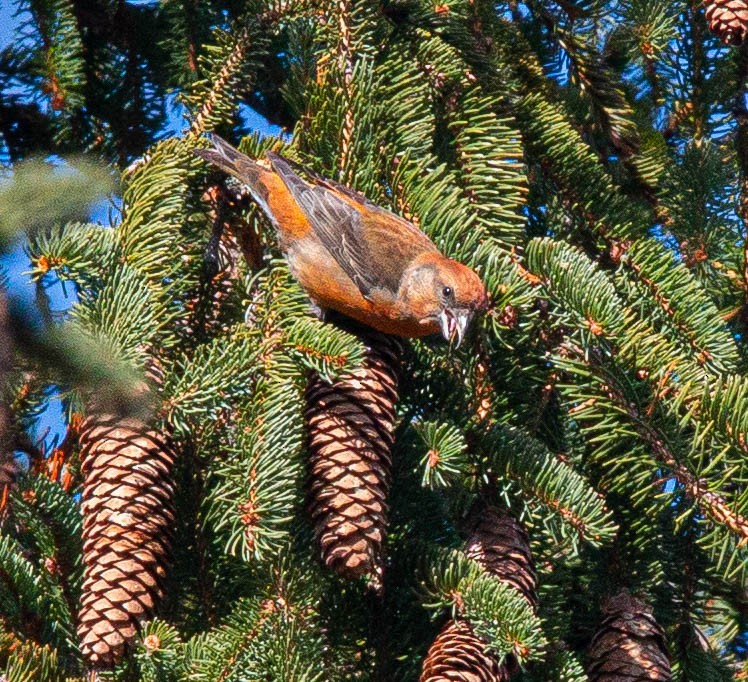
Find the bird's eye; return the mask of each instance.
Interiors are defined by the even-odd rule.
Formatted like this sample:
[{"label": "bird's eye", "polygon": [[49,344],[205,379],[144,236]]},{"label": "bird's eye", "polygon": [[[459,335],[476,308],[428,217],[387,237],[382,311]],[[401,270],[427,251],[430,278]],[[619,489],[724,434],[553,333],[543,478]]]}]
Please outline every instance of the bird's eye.
[{"label": "bird's eye", "polygon": [[445,286],[442,291],[443,296],[448,299],[449,298],[453,295],[453,290],[450,286]]}]

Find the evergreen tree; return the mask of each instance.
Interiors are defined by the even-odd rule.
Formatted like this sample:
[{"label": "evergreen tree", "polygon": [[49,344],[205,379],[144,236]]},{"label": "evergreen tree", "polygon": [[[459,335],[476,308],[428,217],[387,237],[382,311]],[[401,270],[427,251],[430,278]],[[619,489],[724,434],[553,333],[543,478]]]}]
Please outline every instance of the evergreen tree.
[{"label": "evergreen tree", "polygon": [[[7,680],[204,680],[659,680],[702,681],[745,679],[748,612],[748,59],[746,3],[741,0],[380,0],[243,0],[147,3],[101,0],[25,0],[18,5],[19,37],[1,56],[0,135],[11,172],[0,187],[0,250],[23,230],[41,303],[50,280],[66,283],[77,296],[65,319],[38,325],[8,294],[0,298],[0,494],[0,662]],[[320,320],[282,261],[272,226],[243,190],[192,153],[214,130],[257,159],[271,149],[413,221],[448,255],[476,269],[490,292],[490,307],[459,350],[434,339],[398,341],[336,319]],[[86,222],[80,207],[105,185],[95,169],[66,175],[17,162],[37,152],[65,154],[85,150],[119,168],[122,211],[107,227]],[[66,436],[42,447],[28,435],[54,388],[63,397]],[[188,112],[181,135],[161,133],[172,95]],[[248,105],[285,131],[277,136],[252,132],[243,113]]]}]

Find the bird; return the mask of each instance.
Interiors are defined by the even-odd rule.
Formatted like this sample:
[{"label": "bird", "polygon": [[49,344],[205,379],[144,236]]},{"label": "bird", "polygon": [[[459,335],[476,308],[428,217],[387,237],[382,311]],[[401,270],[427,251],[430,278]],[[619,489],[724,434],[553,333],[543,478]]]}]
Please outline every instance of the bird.
[{"label": "bird", "polygon": [[198,156],[235,177],[247,187],[252,198],[266,215],[276,231],[280,248],[293,275],[317,307],[340,313],[380,332],[412,339],[441,333],[448,342],[460,345],[474,316],[488,306],[485,285],[475,272],[465,265],[442,254],[431,240],[417,226],[346,186],[320,176],[275,153],[266,153],[269,166],[262,165],[239,151],[214,133],[208,137],[213,147],[194,149]]}]

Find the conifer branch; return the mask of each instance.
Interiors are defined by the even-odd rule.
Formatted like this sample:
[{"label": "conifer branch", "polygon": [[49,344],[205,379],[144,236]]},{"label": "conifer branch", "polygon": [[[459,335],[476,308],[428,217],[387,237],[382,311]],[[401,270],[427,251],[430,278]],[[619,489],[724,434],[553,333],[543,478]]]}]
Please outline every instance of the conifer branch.
[{"label": "conifer branch", "polygon": [[[658,306],[665,314],[673,326],[686,341],[693,351],[697,363],[704,366],[717,355],[717,363],[721,361],[719,350],[710,348],[704,341],[703,335],[694,326],[688,318],[684,316],[682,310],[678,310],[660,282],[646,273],[641,262],[647,258],[649,250],[645,244],[639,244],[635,256],[632,252],[629,257],[623,259],[623,263],[636,275],[638,279],[647,289]],[[678,289],[678,293],[683,294],[689,282],[684,282],[682,287]],[[704,304],[708,305],[712,302],[704,297]],[[678,269],[677,265],[673,262],[673,269]]]},{"label": "conifer branch", "polygon": [[351,147],[354,129],[354,121],[351,100],[352,102],[353,70],[351,25],[351,10],[349,0],[338,0],[337,4],[339,36],[338,51],[338,66],[342,79],[344,103],[344,116],[341,134],[341,149],[339,163],[339,177],[344,178],[350,161]]},{"label": "conifer branch", "polygon": [[74,5],[66,0],[57,0],[46,6],[41,2],[32,2],[28,4],[29,10],[38,28],[43,50],[44,78],[43,90],[49,95],[52,111],[69,113],[84,104],[82,90],[86,80],[83,68],[84,51],[76,18]]},{"label": "conifer branch", "polygon": [[[632,402],[626,399],[624,391],[609,373],[604,372],[603,376],[609,391],[609,396],[629,418],[636,432],[649,446],[656,459],[671,471],[673,475],[689,497],[696,503],[704,514],[716,523],[724,526],[740,538],[740,545],[748,544],[748,519],[731,507],[728,501],[719,493],[711,490],[709,481],[692,474],[678,459],[667,443],[667,439],[647,415]],[[587,353],[593,366],[600,372],[603,367],[601,359],[594,353]],[[573,350],[580,357],[584,356],[582,349],[577,347]]]},{"label": "conifer branch", "polygon": [[690,0],[687,12],[690,14],[690,46],[692,51],[691,68],[691,74],[692,89],[690,101],[692,105],[692,110],[694,125],[694,138],[700,140],[705,136],[708,112],[703,102],[702,94],[705,86],[705,63],[706,57],[703,39],[704,28],[703,17],[701,10],[701,3]]},{"label": "conifer branch", "polygon": [[212,83],[209,91],[193,120],[190,127],[190,134],[196,137],[205,132],[206,120],[210,117],[220,98],[224,97],[228,85],[242,66],[250,46],[250,30],[246,28],[239,31],[235,39],[235,44]]},{"label": "conifer branch", "polygon": [[627,158],[637,153],[640,145],[639,134],[633,119],[633,110],[626,100],[624,94],[616,87],[610,74],[596,50],[582,43],[573,32],[559,27],[553,16],[544,8],[542,3],[538,3],[536,7],[545,24],[569,58],[580,84],[580,88],[588,97],[597,123],[607,138],[610,145],[615,152]]},{"label": "conifer branch", "polygon": [[740,172],[739,184],[740,190],[738,210],[743,226],[743,263],[742,282],[744,303],[743,301],[743,309],[748,309],[748,111],[745,104],[745,95],[748,84],[748,43],[741,45],[738,57],[738,89],[734,111],[737,122],[736,148]]},{"label": "conifer branch", "polygon": [[[0,185],[0,250],[8,252],[31,225],[28,248],[37,289],[58,279],[75,288],[78,303],[37,340],[11,304],[14,369],[1,368],[11,396],[9,458],[0,461],[0,487],[19,470],[0,521],[0,660],[8,679],[80,678],[85,660],[108,665],[127,650],[127,659],[106,677],[120,679],[417,679],[419,662],[449,611],[455,621],[436,640],[432,672],[508,677],[522,660],[534,660],[525,677],[583,682],[582,660],[613,658],[585,656],[584,641],[612,584],[644,589],[654,612],[635,605],[634,626],[663,623],[670,640],[675,676],[695,680],[732,678],[746,609],[742,587],[748,570],[748,384],[743,359],[748,303],[748,166],[748,49],[715,48],[696,0],[567,1],[293,0],[88,4],[77,0],[30,0],[48,22],[26,19],[20,46],[0,53],[0,76],[48,106],[27,109],[7,86],[0,107],[0,127],[13,160],[36,149],[53,152],[51,136],[28,127],[40,121],[66,145],[141,154],[163,127],[167,93],[178,87],[189,114],[186,134],[158,141],[124,173],[122,222],[109,230],[88,224],[72,198],[92,182],[57,168],[53,202],[22,166]],[[273,148],[413,219],[443,253],[473,267],[489,291],[490,309],[472,322],[475,341],[456,351],[425,339],[408,344],[397,393],[391,365],[349,332],[313,315],[306,296],[280,257],[275,235],[237,183],[219,186],[192,152],[203,132],[243,128],[242,99],[294,136],[280,138],[258,130],[240,143],[251,159]],[[54,428],[35,429],[50,400],[49,382],[73,414],[78,408],[71,386],[124,387],[80,429],[71,418],[68,439],[48,447]],[[489,576],[464,552],[439,550],[424,574],[411,568],[426,546],[459,547],[467,510],[476,495],[511,512],[529,530],[541,588],[536,596],[528,539],[516,523],[480,511],[466,551],[487,569],[500,557],[513,564]],[[162,364],[156,421],[117,410],[142,387],[142,368],[157,353]],[[594,643],[598,654],[611,643],[662,644],[657,627],[638,639],[617,610]],[[366,575],[382,596],[364,597],[363,584],[344,584],[312,558],[315,534],[327,563],[346,576]],[[76,648],[74,614],[83,583],[84,644]],[[154,609],[163,587],[162,621],[140,622]],[[172,531],[177,549],[167,575],[165,558]],[[392,482],[388,492],[390,445],[398,442]],[[39,386],[30,391],[19,382],[32,371]],[[306,493],[314,524],[302,524]],[[88,472],[79,501],[79,464]],[[736,0],[709,0],[731,12]]]}]

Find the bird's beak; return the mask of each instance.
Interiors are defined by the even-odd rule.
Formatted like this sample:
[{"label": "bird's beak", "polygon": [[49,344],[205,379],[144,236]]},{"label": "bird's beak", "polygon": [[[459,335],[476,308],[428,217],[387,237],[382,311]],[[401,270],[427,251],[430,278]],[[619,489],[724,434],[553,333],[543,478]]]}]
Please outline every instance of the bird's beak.
[{"label": "bird's beak", "polygon": [[470,322],[472,315],[471,311],[463,310],[453,311],[449,309],[443,309],[439,315],[439,320],[443,336],[447,341],[451,341],[456,332],[457,338],[456,347],[459,347],[465,335],[466,330]]}]

